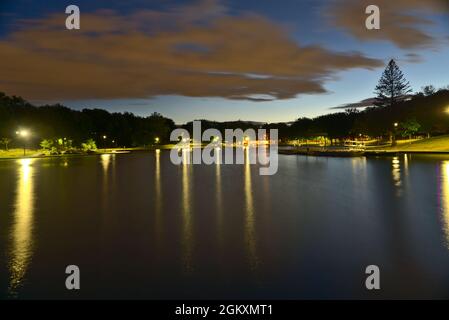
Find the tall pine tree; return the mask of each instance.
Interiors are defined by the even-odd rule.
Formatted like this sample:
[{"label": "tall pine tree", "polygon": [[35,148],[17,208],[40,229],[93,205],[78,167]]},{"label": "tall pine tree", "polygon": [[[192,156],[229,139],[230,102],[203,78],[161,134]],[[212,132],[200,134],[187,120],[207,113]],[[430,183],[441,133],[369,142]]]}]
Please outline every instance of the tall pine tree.
[{"label": "tall pine tree", "polygon": [[406,95],[412,91],[409,82],[405,78],[402,72],[399,68],[395,61],[392,59],[384,71],[380,80],[378,84],[375,89],[376,99],[376,105],[381,106],[391,106],[399,101]]}]

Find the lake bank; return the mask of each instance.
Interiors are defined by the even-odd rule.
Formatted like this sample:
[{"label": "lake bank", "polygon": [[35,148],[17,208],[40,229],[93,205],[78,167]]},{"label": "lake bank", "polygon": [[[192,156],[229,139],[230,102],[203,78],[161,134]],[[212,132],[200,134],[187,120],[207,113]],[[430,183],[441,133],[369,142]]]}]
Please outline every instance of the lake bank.
[{"label": "lake bank", "polygon": [[362,151],[340,150],[308,150],[310,151],[302,150],[286,149],[282,150],[282,149],[277,153],[284,155],[297,155],[312,156],[335,157],[351,157],[374,156],[392,156],[400,154],[418,154],[441,155],[449,155],[449,151],[421,151],[399,150],[376,150]]},{"label": "lake bank", "polygon": [[408,143],[398,142],[397,146],[371,146],[360,149],[341,146],[334,146],[324,147],[312,146],[294,147],[282,149],[279,150],[279,154],[294,155],[324,156],[343,157],[374,156],[389,156],[399,154],[449,154],[449,138],[448,134],[443,136],[435,137],[415,141]]},{"label": "lake bank", "polygon": [[166,145],[160,145],[152,147],[122,148],[115,148],[99,149],[93,152],[81,152],[58,154],[47,154],[41,150],[27,150],[25,156],[22,149],[14,149],[7,151],[0,151],[0,160],[10,160],[26,158],[52,158],[69,157],[92,156],[96,156],[104,154],[121,154],[134,152],[138,152],[153,151],[157,149],[171,149],[173,145],[170,144]]},{"label": "lake bank", "polygon": [[[442,136],[419,140],[408,143],[401,141],[395,146],[372,146],[360,149],[341,146],[328,146],[324,147],[318,146],[304,146],[300,147],[287,145],[279,146],[278,154],[287,155],[299,155],[312,156],[335,157],[352,157],[375,156],[393,156],[399,154],[431,154],[449,155],[449,135]],[[58,154],[54,155],[47,154],[41,150],[27,150],[25,157],[23,154],[23,149],[12,149],[8,151],[0,151],[0,160],[10,160],[26,158],[45,158],[83,156],[96,156],[104,154],[115,154],[153,151],[157,149],[171,149],[177,145],[171,144],[165,144],[146,147],[124,148],[115,148],[99,149],[94,152],[85,153],[83,152]]]}]

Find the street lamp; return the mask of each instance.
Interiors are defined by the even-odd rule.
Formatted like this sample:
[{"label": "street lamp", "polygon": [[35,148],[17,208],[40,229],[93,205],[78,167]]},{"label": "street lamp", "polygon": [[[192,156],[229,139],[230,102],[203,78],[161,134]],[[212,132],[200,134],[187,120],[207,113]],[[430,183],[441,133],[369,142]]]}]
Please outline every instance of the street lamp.
[{"label": "street lamp", "polygon": [[155,143],[158,144],[160,140],[159,137],[155,137]]},{"label": "street lamp", "polygon": [[24,156],[26,156],[26,139],[30,134],[28,130],[22,130],[16,131],[16,135],[18,135],[23,141],[23,146]]},{"label": "street lamp", "polygon": [[106,149],[107,141],[107,136],[105,135],[103,135],[102,138],[104,140],[103,144],[102,144],[104,149]]},{"label": "street lamp", "polygon": [[398,122],[396,122],[392,125],[394,126],[394,131],[392,135],[392,146],[395,146],[396,144],[396,137],[398,125],[399,125]]}]

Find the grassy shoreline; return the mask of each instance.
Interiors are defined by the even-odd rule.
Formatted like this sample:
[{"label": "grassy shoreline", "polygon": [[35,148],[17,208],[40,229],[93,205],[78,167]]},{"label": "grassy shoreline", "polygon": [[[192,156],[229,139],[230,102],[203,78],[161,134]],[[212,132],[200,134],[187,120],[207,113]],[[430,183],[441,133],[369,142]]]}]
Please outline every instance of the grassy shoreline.
[{"label": "grassy shoreline", "polygon": [[369,156],[390,156],[398,154],[432,154],[449,155],[449,135],[445,135],[443,136],[435,137],[419,140],[405,141],[399,141],[396,146],[369,147],[364,150],[355,150],[340,148],[325,147],[315,148],[308,148],[304,147],[300,148],[283,150],[278,151],[280,154],[293,155],[325,156],[344,157]]},{"label": "grassy shoreline", "polygon": [[[322,156],[333,157],[350,157],[373,156],[392,156],[398,154],[432,154],[449,155],[449,134],[444,136],[434,137],[426,139],[410,141],[408,142],[401,141],[395,146],[370,147],[364,150],[355,150],[331,147],[315,147],[311,148],[303,147],[288,149],[279,149],[279,154],[290,155]],[[61,154],[53,155],[47,154],[42,150],[26,150],[26,156],[23,155],[23,149],[12,149],[8,151],[0,150],[0,160],[10,160],[26,158],[47,158],[68,157],[91,156],[96,156],[104,154],[120,154],[125,153],[153,151],[157,149],[170,149],[174,147],[174,144],[165,144],[146,147],[126,148],[116,148],[98,149],[97,151],[89,153],[79,153]]]},{"label": "grassy shoreline", "polygon": [[375,156],[392,156],[400,154],[408,154],[447,155],[449,158],[449,151],[417,151],[395,150],[386,151],[388,150],[383,150],[375,151],[377,150],[365,151],[335,151],[331,150],[315,151],[293,150],[279,150],[279,154],[286,155],[297,155],[312,156],[335,157],[352,157]]},{"label": "grassy shoreline", "polygon": [[10,160],[28,158],[54,158],[69,157],[92,156],[96,156],[104,154],[121,154],[125,153],[138,152],[153,151],[157,149],[171,149],[174,145],[169,144],[165,145],[161,145],[148,147],[124,148],[113,148],[99,149],[94,152],[85,153],[83,152],[75,153],[53,154],[48,154],[42,150],[38,150],[26,149],[26,155],[24,155],[23,149],[11,149],[7,151],[3,150],[0,150],[0,160]]}]

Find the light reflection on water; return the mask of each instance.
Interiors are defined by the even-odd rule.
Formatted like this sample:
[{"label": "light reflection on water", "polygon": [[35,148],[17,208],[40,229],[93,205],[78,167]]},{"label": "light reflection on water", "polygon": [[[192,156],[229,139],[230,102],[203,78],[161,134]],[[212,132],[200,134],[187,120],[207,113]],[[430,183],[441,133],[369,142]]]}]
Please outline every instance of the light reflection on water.
[{"label": "light reflection on water", "polygon": [[396,156],[391,160],[392,164],[392,176],[394,185],[396,188],[396,195],[400,198],[403,194],[403,187],[402,174],[407,175],[408,166],[408,162],[405,160],[404,168],[401,167],[401,162],[398,156]]},{"label": "light reflection on water", "polygon": [[215,169],[215,183],[216,201],[217,223],[217,233],[220,246],[222,246],[224,238],[223,225],[223,202],[221,174],[221,152],[218,147],[215,151],[216,160]]},{"label": "light reflection on water", "polygon": [[[159,298],[159,292],[176,292],[185,298],[191,288],[198,297],[232,297],[236,291],[247,292],[241,297],[250,298],[260,292],[262,297],[328,297],[328,282],[315,284],[323,272],[350,282],[353,270],[365,270],[359,266],[369,262],[390,266],[388,277],[401,279],[403,266],[414,271],[413,275],[427,291],[421,296],[417,289],[412,297],[431,297],[444,291],[444,279],[449,279],[449,272],[440,271],[449,265],[449,161],[402,156],[374,159],[361,158],[343,159],[280,156],[279,173],[271,177],[258,175],[258,167],[249,163],[251,148],[246,148],[244,154],[245,164],[232,167],[219,162],[209,166],[188,164],[192,149],[182,150],[183,164],[174,166],[162,150],[153,154],[111,155],[89,158],[71,158],[63,169],[58,159],[22,160],[11,166],[10,178],[16,191],[7,201],[15,206],[8,213],[10,223],[0,225],[0,231],[11,240],[7,245],[8,260],[4,263],[6,272],[2,290],[9,290],[10,296],[39,297],[40,280],[59,294],[60,275],[40,273],[50,259],[61,260],[51,254],[55,239],[69,242],[81,265],[98,268],[119,264],[114,271],[123,270],[123,280],[119,281],[111,296],[121,296],[124,289],[135,293],[138,298]],[[89,245],[79,247],[55,227],[61,225],[83,231],[82,237],[89,240]],[[98,231],[120,213],[126,201],[130,209],[120,222],[120,227],[107,229],[98,243]],[[60,194],[56,188],[64,186],[69,197],[53,202],[41,193]],[[99,297],[110,293],[100,278],[94,285]],[[78,210],[78,197],[100,204]],[[87,227],[99,214],[105,219],[100,227]],[[356,290],[346,289],[345,296],[366,297]],[[96,247],[114,254],[96,257]],[[167,290],[150,286],[161,278]],[[149,219],[155,224],[136,228],[136,224]],[[399,281],[390,286],[400,291],[405,282]],[[86,190],[78,191],[80,184],[70,182],[86,181]],[[143,279],[142,283],[129,281],[126,275],[134,280],[134,275]],[[188,287],[186,278],[198,284],[198,288]],[[138,256],[140,250],[155,254]],[[65,225],[67,216],[74,225]],[[409,252],[410,257],[396,252]]]},{"label": "light reflection on water", "polygon": [[22,285],[31,260],[33,255],[33,246],[34,244],[32,235],[33,223],[34,199],[35,201],[33,180],[34,176],[34,169],[32,165],[35,160],[29,159],[23,159],[18,161],[18,182],[16,192],[16,199],[14,209],[14,221],[11,233],[12,237],[12,246],[10,252],[10,259],[9,263],[10,273],[10,280],[9,293],[13,296],[17,295],[17,291]]},{"label": "light reflection on water", "polygon": [[105,173],[107,172],[111,162],[111,159],[112,155],[110,154],[102,154],[101,157],[101,161],[103,169]]},{"label": "light reflection on water", "polygon": [[256,270],[258,265],[256,247],[255,220],[255,216],[253,200],[253,195],[251,174],[250,153],[250,148],[245,148],[244,181],[245,205],[246,210],[245,223],[245,239],[247,244],[249,261],[251,269]]},{"label": "light reflection on water", "polygon": [[[103,211],[106,212],[109,210],[111,190],[115,185],[115,172],[114,167],[115,159],[115,155],[109,154],[102,154],[100,157],[101,164],[103,171],[103,177],[102,182],[103,180],[102,191],[103,191],[102,202]],[[110,176],[112,173],[112,182]],[[103,218],[107,218],[105,215]]]},{"label": "light reflection on water", "polygon": [[446,236],[446,244],[449,250],[449,161],[443,161],[441,164],[441,171],[440,169],[441,175],[441,185],[440,189],[441,195],[441,211],[443,223],[443,229]]},{"label": "light reflection on water", "polygon": [[183,162],[182,163],[182,206],[183,228],[183,238],[182,242],[183,252],[183,257],[184,269],[187,274],[193,271],[192,260],[192,252],[193,244],[192,227],[191,196],[192,184],[190,178],[192,169],[191,160],[191,152],[190,148],[183,148],[182,151]]},{"label": "light reflection on water", "polygon": [[161,176],[160,153],[160,148],[155,151],[156,162],[155,160],[155,201],[155,208],[156,214],[155,212],[156,226],[156,237],[159,241],[160,240],[162,235],[162,204],[163,200],[162,199]]},{"label": "light reflection on water", "polygon": [[405,175],[408,176],[408,165],[409,161],[408,156],[409,158],[408,154],[404,154],[404,167]]},{"label": "light reflection on water", "polygon": [[366,182],[367,176],[367,160],[365,157],[361,158],[357,157],[359,158],[354,158],[351,160],[352,174],[352,178],[354,183],[358,183],[360,185],[364,185],[367,181]]},{"label": "light reflection on water", "polygon": [[394,184],[396,187],[400,187],[402,185],[401,176],[401,169],[399,157],[394,157],[392,160],[392,177],[393,175]]}]

